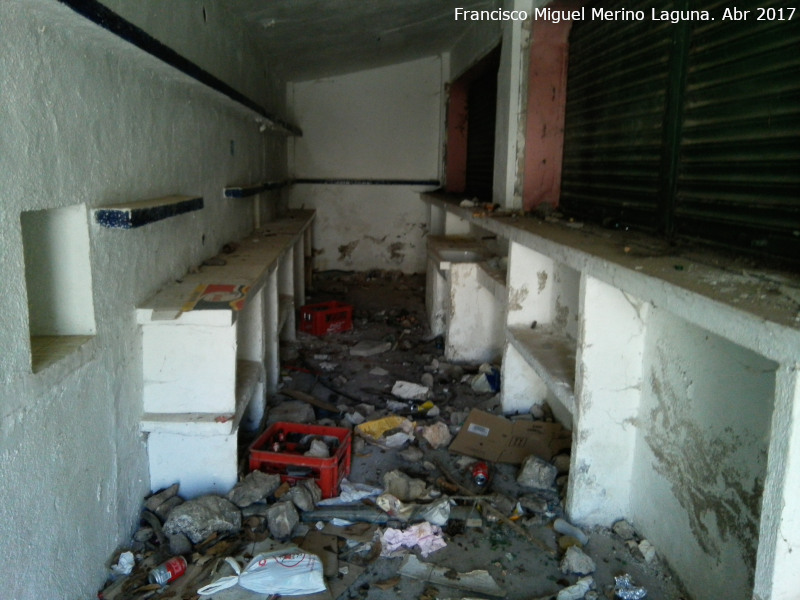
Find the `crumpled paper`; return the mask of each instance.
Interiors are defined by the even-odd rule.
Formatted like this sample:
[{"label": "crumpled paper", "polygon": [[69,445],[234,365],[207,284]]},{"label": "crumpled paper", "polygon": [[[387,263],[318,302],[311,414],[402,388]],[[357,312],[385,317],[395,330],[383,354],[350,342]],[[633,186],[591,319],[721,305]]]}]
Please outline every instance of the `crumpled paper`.
[{"label": "crumpled paper", "polygon": [[406,550],[418,547],[423,558],[447,545],[443,538],[441,528],[426,522],[410,526],[405,530],[387,528],[381,535],[382,550],[381,557],[393,557],[403,554]]}]

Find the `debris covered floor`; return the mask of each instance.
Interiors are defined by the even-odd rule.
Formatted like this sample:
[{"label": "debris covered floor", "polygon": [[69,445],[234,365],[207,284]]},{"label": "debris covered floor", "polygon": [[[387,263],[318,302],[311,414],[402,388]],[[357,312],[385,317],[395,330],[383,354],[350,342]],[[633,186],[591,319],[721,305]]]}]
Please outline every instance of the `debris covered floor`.
[{"label": "debris covered floor", "polygon": [[[472,409],[500,415],[499,396],[490,389],[493,372],[484,365],[448,365],[441,355],[442,342],[429,335],[424,305],[424,276],[392,272],[350,273],[337,271],[317,274],[307,304],[336,300],[353,306],[353,330],[318,337],[298,331],[297,341],[282,346],[283,394],[269,406],[268,422],[294,421],[353,429],[352,468],[347,480],[357,488],[370,487],[383,494],[362,499],[349,506],[315,506],[321,491],[315,484],[279,487],[278,476],[248,475],[247,446],[257,436],[242,436],[242,481],[225,500],[212,496],[181,503],[178,486],[144,500],[141,527],[130,544],[135,563],[130,575],[113,575],[98,596],[106,600],[158,598],[195,599],[202,587],[235,573],[225,557],[233,556],[242,567],[260,553],[295,545],[321,557],[327,590],[309,597],[378,600],[399,598],[450,599],[503,597],[510,600],[615,598],[686,599],[653,548],[623,521],[611,529],[571,530],[562,508],[569,465],[568,448],[548,459],[532,458],[522,465],[488,463],[489,483],[481,488],[472,480],[476,458],[452,452],[453,441]],[[173,555],[183,555],[188,563],[186,573],[165,586],[147,581],[149,571]],[[258,593],[236,586],[204,596],[218,600],[263,600],[276,590],[269,587]],[[547,412],[516,416],[517,421],[548,420]],[[370,426],[386,416],[403,417],[381,428]],[[402,397],[420,395],[417,385],[429,388],[429,393],[414,400]],[[356,525],[344,525],[334,517],[346,517]],[[117,555],[110,563],[125,563]]]}]

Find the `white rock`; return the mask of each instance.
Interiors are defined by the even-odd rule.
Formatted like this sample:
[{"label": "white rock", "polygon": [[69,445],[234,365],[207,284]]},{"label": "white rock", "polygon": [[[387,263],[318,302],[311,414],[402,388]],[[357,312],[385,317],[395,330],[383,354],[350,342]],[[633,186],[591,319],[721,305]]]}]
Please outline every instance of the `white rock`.
[{"label": "white rock", "polygon": [[549,489],[553,488],[558,471],[554,465],[538,457],[531,455],[524,460],[516,480],[519,485],[530,488],[539,489]]},{"label": "white rock", "polygon": [[395,383],[391,391],[392,395],[400,398],[414,400],[425,400],[430,392],[429,388],[425,386],[411,382],[399,380],[395,382]]},{"label": "white rock", "polygon": [[594,585],[594,579],[590,576],[579,579],[574,585],[572,585],[559,591],[557,595],[557,600],[582,600]]},{"label": "white rock", "polygon": [[582,550],[576,546],[570,546],[567,550],[560,564],[560,569],[562,573],[567,574],[571,573],[581,575],[588,575],[594,573],[596,566],[595,562]]}]

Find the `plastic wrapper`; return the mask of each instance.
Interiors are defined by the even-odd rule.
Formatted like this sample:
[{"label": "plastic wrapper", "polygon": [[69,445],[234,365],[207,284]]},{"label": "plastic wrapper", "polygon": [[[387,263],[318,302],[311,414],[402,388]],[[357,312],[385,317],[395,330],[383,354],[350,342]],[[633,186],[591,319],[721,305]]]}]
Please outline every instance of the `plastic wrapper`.
[{"label": "plastic wrapper", "polygon": [[253,558],[243,570],[234,558],[228,556],[225,560],[235,571],[237,575],[223,577],[210,584],[199,589],[197,593],[202,596],[207,596],[238,585],[245,589],[262,594],[274,594],[290,596],[316,593],[326,589],[323,574],[323,567],[318,557],[304,552],[296,547],[291,547],[272,552],[259,554]]},{"label": "plastic wrapper", "polygon": [[343,478],[340,485],[340,494],[338,497],[326,499],[318,502],[318,506],[330,506],[350,504],[355,503],[367,498],[380,495],[384,489],[357,482],[351,482],[347,479]]},{"label": "plastic wrapper", "polygon": [[627,574],[615,577],[615,586],[614,590],[616,598],[623,600],[641,600],[647,597],[647,592],[645,588],[636,586],[632,583],[631,575]]}]

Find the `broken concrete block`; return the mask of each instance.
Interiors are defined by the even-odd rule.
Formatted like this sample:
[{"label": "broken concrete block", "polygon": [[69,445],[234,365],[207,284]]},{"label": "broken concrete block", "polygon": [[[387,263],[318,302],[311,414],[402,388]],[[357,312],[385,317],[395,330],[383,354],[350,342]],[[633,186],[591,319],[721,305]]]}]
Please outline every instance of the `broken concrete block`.
[{"label": "broken concrete block", "polygon": [[270,533],[275,539],[282,540],[290,537],[293,529],[299,522],[299,516],[292,502],[288,502],[282,501],[270,506],[267,512],[267,522]]},{"label": "broken concrete block", "polygon": [[634,528],[630,523],[623,519],[618,521],[617,521],[612,525],[612,529],[615,534],[625,541],[635,539],[636,535],[636,532]]},{"label": "broken concrete block", "polygon": [[315,416],[312,406],[303,401],[295,400],[297,401],[284,401],[269,409],[268,418],[268,423],[279,422],[307,423],[314,422]]},{"label": "broken concrete block", "polygon": [[585,596],[594,586],[594,581],[593,577],[589,576],[580,579],[574,584],[559,591],[556,597],[559,600],[583,600]]},{"label": "broken concrete block", "polygon": [[579,528],[565,520],[561,518],[557,518],[553,523],[554,530],[561,534],[574,537],[583,545],[587,544],[589,540],[588,536]]},{"label": "broken concrete block", "polygon": [[526,487],[537,489],[551,489],[554,485],[558,472],[555,466],[548,462],[536,456],[532,455],[524,460],[516,480],[519,485]]},{"label": "broken concrete block", "polygon": [[144,503],[144,507],[151,512],[156,512],[156,509],[164,502],[176,496],[179,490],[179,484],[175,483],[167,488],[153,494],[146,499]]},{"label": "broken concrete block", "polygon": [[536,514],[543,514],[547,512],[549,508],[547,500],[533,495],[523,495],[518,500],[523,509],[524,509],[528,512]]},{"label": "broken concrete block", "polygon": [[391,391],[392,395],[401,398],[411,400],[422,400],[426,399],[430,391],[430,388],[411,382],[399,380],[395,382],[395,383]]},{"label": "broken concrete block", "polygon": [[322,500],[322,491],[318,484],[312,479],[308,479],[301,481],[298,485],[303,487],[307,489],[310,493],[313,505],[315,505]]},{"label": "broken concrete block", "polygon": [[651,563],[655,560],[656,556],[656,550],[652,543],[645,539],[639,543],[638,547],[641,554],[645,562]]},{"label": "broken concrete block", "polygon": [[438,422],[431,425],[423,427],[421,435],[430,445],[434,450],[448,445],[452,439],[448,426],[442,422]]},{"label": "broken concrete block", "polygon": [[163,502],[154,510],[154,514],[163,522],[167,519],[171,511],[176,507],[184,503],[184,500],[178,496],[174,496]]},{"label": "broken concrete block", "polygon": [[276,474],[268,474],[261,471],[252,471],[241,481],[234,486],[227,495],[227,498],[236,505],[241,508],[247,507],[268,497],[277,489],[280,484],[280,476]]},{"label": "broken concrete block", "polygon": [[357,344],[350,348],[350,355],[362,357],[367,357],[383,353],[392,349],[392,343],[387,341],[378,341],[360,340]]},{"label": "broken concrete block", "polygon": [[298,509],[305,512],[308,511],[313,510],[314,506],[314,501],[311,493],[309,489],[303,486],[297,485],[292,488],[287,495],[287,496]]},{"label": "broken concrete block", "polygon": [[304,456],[319,458],[330,458],[330,449],[327,444],[323,441],[319,439],[313,439],[310,444],[309,448],[304,454]]},{"label": "broken concrete block", "polygon": [[187,536],[181,533],[168,535],[170,553],[175,556],[180,555],[189,555],[193,549],[192,543]]},{"label": "broken concrete block", "polygon": [[236,505],[224,498],[218,496],[208,495],[185,502],[172,510],[163,528],[164,532],[169,535],[183,533],[195,544],[203,540],[211,534],[217,532],[222,533],[237,532],[241,526],[241,513]]},{"label": "broken concrete block", "polygon": [[423,480],[412,478],[397,469],[384,474],[383,479],[385,491],[404,502],[413,501],[426,495],[428,491],[425,483]]},{"label": "broken concrete block", "polygon": [[369,371],[370,376],[371,375],[380,377],[381,376],[386,376],[390,373],[385,369],[380,367],[375,367]]},{"label": "broken concrete block", "polygon": [[421,461],[424,457],[424,453],[417,446],[411,446],[406,449],[400,452],[399,455],[405,460],[409,462],[415,463]]},{"label": "broken concrete block", "polygon": [[353,411],[352,413],[345,413],[345,421],[349,424],[354,426],[363,423],[366,419],[364,415],[357,411]]},{"label": "broken concrete block", "polygon": [[595,562],[582,550],[576,546],[570,546],[567,550],[560,564],[560,569],[562,573],[569,574],[588,575],[594,573],[596,566]]},{"label": "broken concrete block", "polygon": [[430,389],[431,388],[433,387],[434,381],[433,375],[429,373],[424,373],[422,376],[420,381],[422,385]]},{"label": "broken concrete block", "polygon": [[553,459],[553,464],[556,468],[559,475],[564,474],[569,472],[570,468],[570,454],[557,454]]}]

